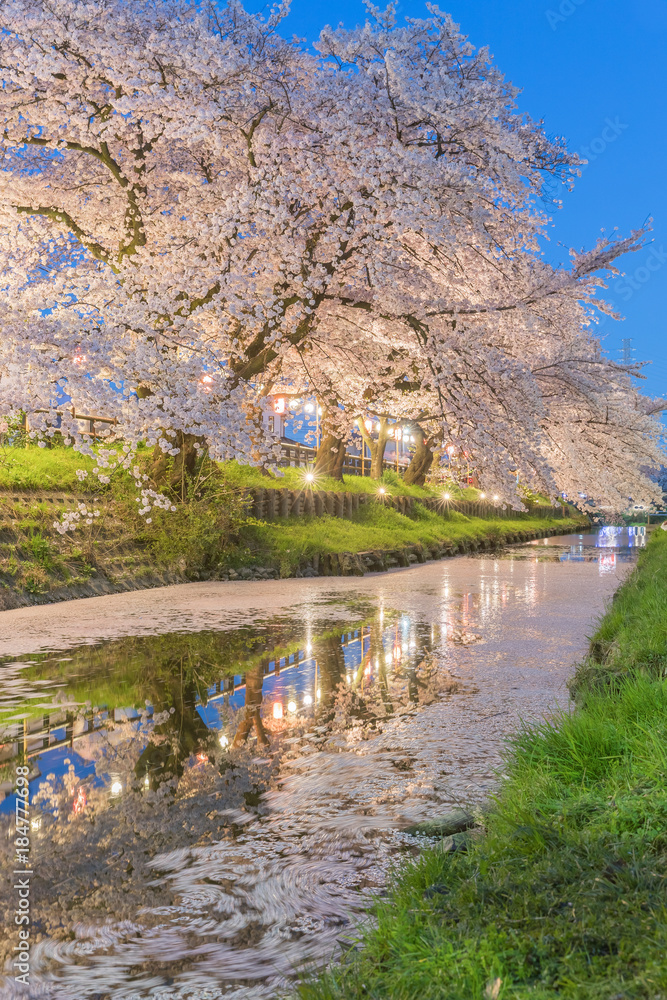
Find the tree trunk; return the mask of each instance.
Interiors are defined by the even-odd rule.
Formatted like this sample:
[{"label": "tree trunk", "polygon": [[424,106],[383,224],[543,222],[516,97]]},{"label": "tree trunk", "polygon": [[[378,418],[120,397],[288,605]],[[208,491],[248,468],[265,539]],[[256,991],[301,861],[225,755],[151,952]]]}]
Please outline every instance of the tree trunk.
[{"label": "tree trunk", "polygon": [[415,429],[416,445],[416,449],[412,457],[409,465],[404,475],[404,484],[411,485],[423,486],[427,475],[433,463],[434,455],[432,448],[428,444],[422,428],[417,425]]},{"label": "tree trunk", "polygon": [[177,431],[175,439],[169,439],[173,447],[179,448],[179,453],[175,456],[171,470],[168,473],[168,461],[170,456],[162,450],[160,446],[156,445],[153,451],[151,471],[151,476],[156,486],[163,486],[168,482],[170,487],[181,494],[181,499],[184,500],[187,493],[187,483],[194,475],[198,456],[196,445],[202,447],[204,443],[203,437]]},{"label": "tree trunk", "polygon": [[361,434],[363,442],[369,449],[371,454],[370,467],[370,477],[375,480],[381,479],[383,472],[383,464],[386,447],[389,437],[388,433],[389,423],[387,417],[380,417],[379,422],[380,426],[377,440],[374,440],[366,428],[362,418],[358,418],[357,425]]},{"label": "tree trunk", "polygon": [[339,481],[343,480],[342,470],[345,458],[346,450],[344,440],[328,432],[323,435],[315,460],[315,472],[320,474],[329,476]]}]

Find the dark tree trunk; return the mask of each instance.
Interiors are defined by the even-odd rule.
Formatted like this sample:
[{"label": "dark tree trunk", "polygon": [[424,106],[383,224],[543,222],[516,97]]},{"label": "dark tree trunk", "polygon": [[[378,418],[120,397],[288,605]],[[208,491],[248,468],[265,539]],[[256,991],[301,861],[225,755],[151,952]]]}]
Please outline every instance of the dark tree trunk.
[{"label": "dark tree trunk", "polygon": [[162,486],[168,483],[172,488],[181,494],[181,499],[185,499],[188,481],[194,476],[198,456],[196,445],[202,446],[205,440],[198,436],[177,431],[175,439],[170,439],[174,447],[179,447],[179,453],[175,456],[171,469],[168,468],[169,457],[157,444],[153,451],[151,471],[151,477],[156,485]]},{"label": "dark tree trunk", "polygon": [[416,449],[406,470],[404,477],[404,483],[407,485],[414,485],[423,486],[433,463],[434,455],[432,448],[428,444],[422,428],[417,425],[415,429],[416,445]]},{"label": "dark tree trunk", "polygon": [[364,444],[369,448],[371,456],[370,463],[370,477],[375,480],[381,479],[383,472],[383,464],[386,447],[389,437],[388,433],[389,423],[387,418],[381,417],[379,421],[380,426],[377,440],[373,439],[371,434],[367,430],[361,418],[357,422]]},{"label": "dark tree trunk", "polygon": [[315,472],[320,474],[329,476],[339,481],[344,480],[342,471],[345,458],[346,450],[344,441],[331,433],[327,432],[323,436],[315,458]]}]

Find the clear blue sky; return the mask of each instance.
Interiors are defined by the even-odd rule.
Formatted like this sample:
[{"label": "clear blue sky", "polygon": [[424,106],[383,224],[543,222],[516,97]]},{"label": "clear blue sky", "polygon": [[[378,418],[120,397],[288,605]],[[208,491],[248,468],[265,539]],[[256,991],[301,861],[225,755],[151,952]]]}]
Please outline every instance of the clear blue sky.
[{"label": "clear blue sky", "polygon": [[[622,338],[632,338],[636,359],[654,362],[646,368],[645,393],[667,396],[667,316],[667,80],[667,0],[466,0],[440,0],[440,7],[452,15],[475,46],[488,44],[498,66],[509,80],[522,89],[518,104],[534,118],[543,119],[548,133],[566,136],[569,147],[590,159],[572,193],[565,196],[563,209],[554,215],[555,229],[547,253],[550,259],[564,259],[557,242],[579,249],[592,246],[601,229],[618,226],[622,234],[642,225],[648,216],[654,219],[651,245],[622,261],[627,278],[617,280],[606,295],[626,318],[621,324],[605,318],[599,329],[607,353],[618,359]],[[288,38],[294,33],[313,42],[323,24],[353,26],[366,20],[362,0],[332,0],[327,4],[305,0],[293,0],[291,12],[280,30]],[[397,8],[398,18],[428,16],[424,2],[403,0]],[[247,6],[255,11],[265,7],[256,0]]]}]

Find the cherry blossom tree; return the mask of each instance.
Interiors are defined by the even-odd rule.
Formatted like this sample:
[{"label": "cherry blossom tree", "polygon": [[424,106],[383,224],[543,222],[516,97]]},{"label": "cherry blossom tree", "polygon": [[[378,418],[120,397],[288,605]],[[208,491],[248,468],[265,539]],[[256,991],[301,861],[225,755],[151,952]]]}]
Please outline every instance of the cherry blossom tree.
[{"label": "cherry blossom tree", "polygon": [[[117,0],[7,0],[0,43],[3,169],[0,173],[1,291],[0,409],[10,417],[27,410],[36,433],[51,434],[58,427],[85,448],[76,420],[61,405],[65,394],[79,409],[108,413],[129,447],[141,439],[178,458],[186,471],[195,447],[204,445],[212,456],[272,465],[279,456],[278,442],[263,425],[266,397],[278,388],[319,394],[327,415],[320,467],[332,470],[355,421],[368,412],[434,420],[445,436],[471,452],[496,491],[514,501],[516,476],[551,492],[587,476],[608,491],[607,452],[616,450],[623,487],[649,497],[651,485],[636,472],[636,455],[655,465],[657,424],[643,413],[628,379],[603,359],[590,327],[600,281],[618,256],[641,245],[642,233],[625,240],[606,239],[562,269],[547,265],[539,246],[548,222],[538,207],[545,176],[572,181],[579,161],[516,108],[516,94],[482,48],[476,52],[449,17],[430,5],[428,19],[396,26],[392,7],[352,31],[324,29],[314,55],[280,37],[281,6],[263,21],[238,5],[170,0],[124,4]],[[614,421],[596,421],[612,387]]]}]

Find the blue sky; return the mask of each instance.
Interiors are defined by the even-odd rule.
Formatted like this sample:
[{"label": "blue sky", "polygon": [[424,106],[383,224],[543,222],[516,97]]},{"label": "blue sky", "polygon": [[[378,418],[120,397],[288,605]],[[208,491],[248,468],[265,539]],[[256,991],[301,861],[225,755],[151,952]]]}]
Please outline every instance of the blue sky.
[{"label": "blue sky", "polygon": [[[649,216],[654,219],[650,245],[622,261],[627,277],[618,279],[606,295],[626,318],[622,324],[605,318],[599,329],[606,351],[618,359],[622,338],[632,338],[635,359],[653,363],[645,369],[644,393],[667,396],[666,290],[667,284],[667,87],[665,80],[667,44],[667,0],[530,0],[440,0],[440,7],[451,14],[476,47],[488,44],[501,71],[522,91],[518,104],[534,118],[543,119],[548,133],[566,136],[569,146],[590,160],[562,209],[554,215],[555,229],[546,254],[553,260],[565,258],[561,244],[578,249],[591,246],[603,228],[609,231],[618,226],[622,235],[642,225]],[[280,32],[315,40],[323,23],[353,25],[366,20],[362,0],[334,0],[328,3],[293,0],[291,12]],[[424,2],[403,0],[397,8],[398,18],[428,16]],[[265,6],[255,1],[248,8],[258,10]]]}]

